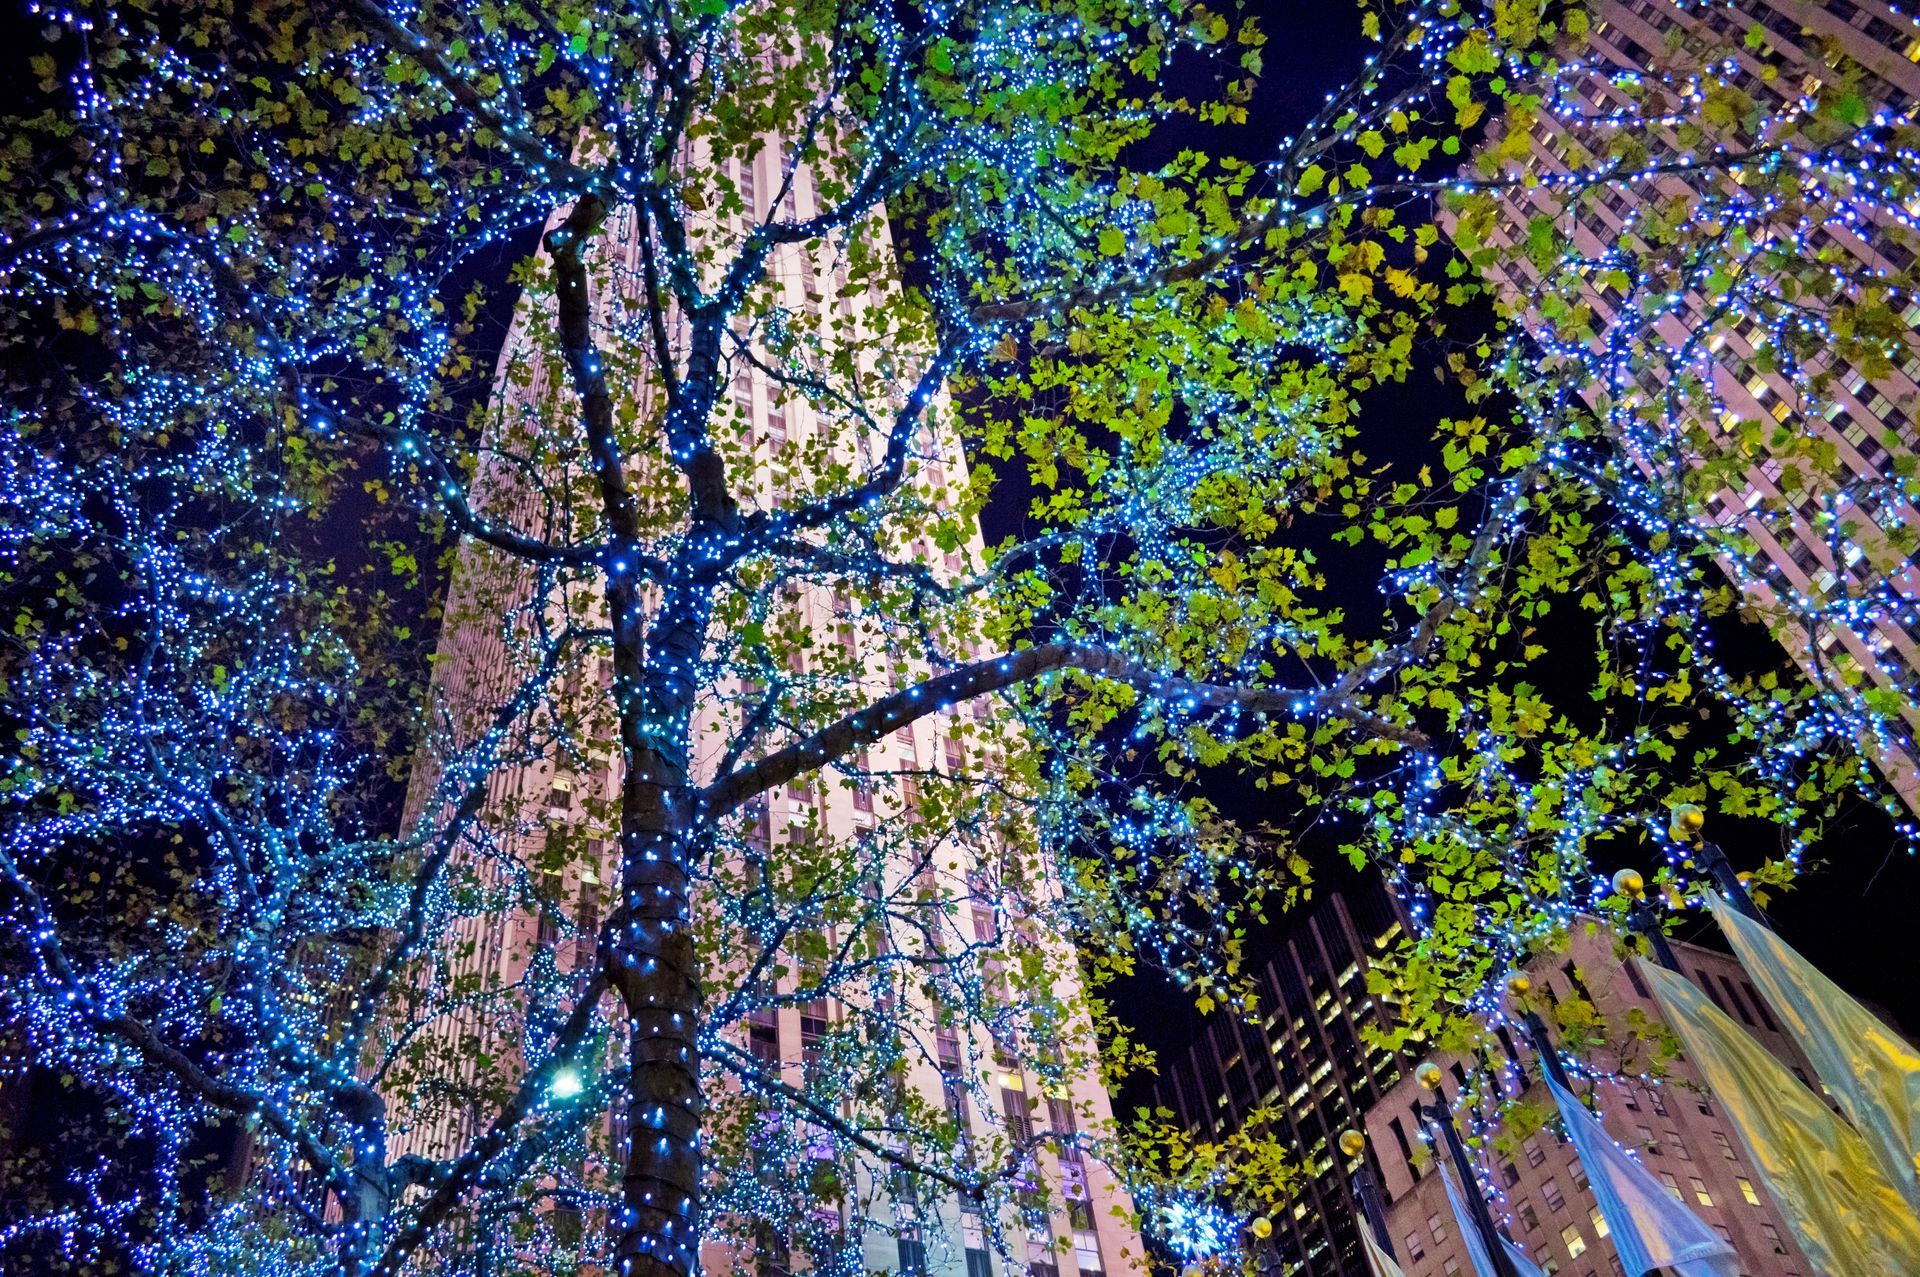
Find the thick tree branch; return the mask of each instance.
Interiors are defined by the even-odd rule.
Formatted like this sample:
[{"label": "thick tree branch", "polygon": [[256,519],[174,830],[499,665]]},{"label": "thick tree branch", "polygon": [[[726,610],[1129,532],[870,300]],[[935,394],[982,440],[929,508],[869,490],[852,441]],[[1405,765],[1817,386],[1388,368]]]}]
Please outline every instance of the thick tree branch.
[{"label": "thick tree branch", "polygon": [[1129,685],[1146,696],[1193,711],[1228,710],[1293,719],[1323,714],[1341,718],[1372,734],[1422,749],[1429,741],[1416,728],[1392,722],[1354,706],[1338,689],[1283,689],[1217,685],[1155,673],[1128,656],[1103,647],[1050,642],[991,658],[928,680],[879,701],[755,763],[719,778],[700,792],[699,799],[708,818],[731,810],[752,796],[836,760],[902,726],[960,703],[1058,670],[1075,669]]}]

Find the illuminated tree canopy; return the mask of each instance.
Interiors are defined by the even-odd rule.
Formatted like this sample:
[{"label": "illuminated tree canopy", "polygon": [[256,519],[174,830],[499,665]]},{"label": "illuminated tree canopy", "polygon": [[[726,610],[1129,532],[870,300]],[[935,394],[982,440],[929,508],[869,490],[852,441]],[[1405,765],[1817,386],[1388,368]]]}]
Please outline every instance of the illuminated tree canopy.
[{"label": "illuminated tree canopy", "polygon": [[[695,1271],[700,1239],[743,1255],[790,1247],[823,1274],[859,1270],[863,1235],[920,1227],[912,1202],[958,1198],[1003,1262],[1093,1174],[1127,1188],[1148,1227],[1177,1231],[1210,1198],[1253,1212],[1284,1196],[1290,1151],[1251,1134],[1209,1145],[1142,1118],[1115,1125],[1085,1089],[1144,1063],[1099,991],[1143,962],[1170,970],[1202,1008],[1249,1009],[1245,930],[1304,882],[1310,836],[1388,871],[1425,926],[1399,957],[1403,1034],[1440,1035],[1576,912],[1617,907],[1595,861],[1656,854],[1675,797],[1781,826],[1763,881],[1784,883],[1823,819],[1860,798],[1900,811],[1871,762],[1907,745],[1915,697],[1894,666],[1725,667],[1714,639],[1742,613],[1793,639],[1907,614],[1899,588],[1842,579],[1812,595],[1750,590],[1754,539],[1813,517],[1837,556],[1893,569],[1911,553],[1912,466],[1846,479],[1820,437],[1779,420],[1727,422],[1705,359],[1727,333],[1756,334],[1817,415],[1844,363],[1875,376],[1912,358],[1913,271],[1816,247],[1822,227],[1859,224],[1911,245],[1916,127],[1868,107],[1845,69],[1782,114],[1731,88],[1730,55],[1769,56],[1750,31],[1668,51],[1657,74],[1612,73],[1587,57],[1588,13],[1557,0],[1385,4],[1365,14],[1375,57],[1306,127],[1256,164],[1205,143],[1243,121],[1270,33],[1206,6],[1091,0],[923,5],[267,1],[62,8],[34,65],[44,110],[9,122],[0,210],[8,291],[0,540],[9,596],[0,871],[15,980],[0,1001],[34,1065],[72,1077],[158,1169],[130,1186],[96,1163],[0,1241],[80,1265],[123,1251],[151,1272]],[[1373,423],[1365,396],[1440,359],[1477,414]],[[1461,343],[1452,331],[1488,269],[1525,261],[1534,308]],[[1543,178],[1534,126],[1577,101],[1601,142]],[[999,1120],[985,1078],[1027,1070],[1056,1102],[1044,1123]],[[1795,496],[1726,520],[1710,499],[1765,463]],[[1241,830],[1200,793],[1222,771],[1264,792],[1265,825]],[[1610,242],[1575,233],[1576,213],[1622,190],[1647,198]],[[805,1061],[758,1052],[755,1025],[798,1009],[809,1021]],[[512,918],[527,959],[510,980],[478,974],[476,952]],[[419,629],[436,551],[452,583],[429,664]]]}]

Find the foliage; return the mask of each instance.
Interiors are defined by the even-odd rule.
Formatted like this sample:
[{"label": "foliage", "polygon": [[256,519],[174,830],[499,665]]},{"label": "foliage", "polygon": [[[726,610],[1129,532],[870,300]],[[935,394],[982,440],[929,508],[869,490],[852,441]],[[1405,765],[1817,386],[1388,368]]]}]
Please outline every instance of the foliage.
[{"label": "foliage", "polygon": [[[1266,164],[1199,144],[1141,163],[1169,127],[1203,140],[1241,120],[1264,53],[1259,30],[1206,8],[1101,0],[892,9],[818,4],[266,4],[62,11],[36,70],[47,106],[9,129],[1,204],[15,349],[0,473],[13,637],[4,655],[12,731],[0,869],[24,980],[8,1004],[38,1063],[82,1077],[156,1153],[158,1172],[130,1197],[81,1174],[83,1207],[10,1232],[162,1271],[693,1270],[699,1240],[836,1272],[951,1231],[1016,1266],[1038,1259],[1087,1183],[1131,1186],[1148,1224],[1194,1219],[1193,1194],[1223,1190],[1252,1210],[1289,1152],[1252,1132],[1209,1146],[1143,1117],[1126,1140],[1092,1081],[1141,1062],[1098,988],[1145,960],[1172,972],[1201,1005],[1251,1009],[1243,941],[1271,895],[1301,890],[1303,831],[1339,820],[1346,853],[1389,869],[1423,924],[1401,961],[1402,1041],[1448,1033],[1577,910],[1618,907],[1591,861],[1648,842],[1672,796],[1779,823],[1792,850],[1870,776],[1912,701],[1900,679],[1730,671],[1711,640],[1750,596],[1717,574],[1750,561],[1754,526],[1716,522],[1704,499],[1767,458],[1824,501],[1859,500],[1816,437],[1740,424],[1734,451],[1709,446],[1719,392],[1702,361],[1721,332],[1758,321],[1812,403],[1832,382],[1815,343],[1875,374],[1904,357],[1903,284],[1800,249],[1771,228],[1898,213],[1913,193],[1913,126],[1867,119],[1845,84],[1775,130],[1693,49],[1639,79],[1592,70],[1583,8],[1518,0],[1376,7],[1376,59]],[[1432,460],[1389,466],[1364,436],[1360,397],[1409,373],[1494,269],[1527,266],[1536,308],[1450,356],[1478,414],[1395,426]],[[432,687],[415,715],[408,591],[433,581],[397,510],[457,548]],[[1531,130],[1599,76],[1616,86],[1604,147],[1545,180]],[[1781,628],[1893,616],[1894,595],[1838,586],[1755,603]],[[251,1132],[244,1192],[182,1191],[180,1171],[223,1116]],[[1271,797],[1270,827],[1246,838],[1195,787],[1227,768]],[[1621,186],[1657,197],[1597,256],[1568,218]],[[381,819],[380,786],[404,756],[413,780],[398,834]],[[1593,653],[1594,695],[1565,699],[1565,668]],[[1446,257],[1426,212],[1442,199],[1463,256]],[[1012,532],[983,545],[975,519],[1012,509]],[[1520,234],[1499,229],[1517,198],[1539,206]],[[1603,335],[1592,290],[1621,298]]]}]

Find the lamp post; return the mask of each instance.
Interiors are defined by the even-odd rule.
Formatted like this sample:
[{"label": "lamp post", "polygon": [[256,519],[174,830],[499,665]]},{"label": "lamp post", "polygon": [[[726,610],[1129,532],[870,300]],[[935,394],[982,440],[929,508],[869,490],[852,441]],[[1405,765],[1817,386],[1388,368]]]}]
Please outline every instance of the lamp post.
[{"label": "lamp post", "polygon": [[1570,1082],[1544,1022],[1534,1009],[1524,1002],[1531,989],[1530,979],[1524,974],[1517,973],[1507,981],[1507,990],[1520,1014],[1521,1023],[1539,1058],[1544,1072],[1551,1081],[1565,1091],[1571,1092]]},{"label": "lamp post", "polygon": [[1613,875],[1612,884],[1616,892],[1631,901],[1627,917],[1629,927],[1649,941],[1655,961],[1669,970],[1677,972],[1681,970],[1661,927],[1659,916],[1646,896],[1644,878],[1637,870],[1623,869]]},{"label": "lamp post", "polygon": [[1283,1266],[1283,1257],[1273,1238],[1273,1224],[1269,1218],[1263,1216],[1254,1219],[1246,1228],[1246,1244],[1253,1271],[1263,1277],[1281,1273]]},{"label": "lamp post", "polygon": [[1349,1181],[1350,1188],[1362,1218],[1363,1226],[1370,1229],[1380,1250],[1391,1259],[1395,1256],[1377,1188],[1363,1157],[1366,1147],[1366,1137],[1358,1130],[1348,1129],[1338,1136],[1338,1146],[1342,1153],[1355,1162]]},{"label": "lamp post", "polygon": [[1683,803],[1673,807],[1668,831],[1674,841],[1688,848],[1694,860],[1709,873],[1722,896],[1740,913],[1764,926],[1771,926],[1767,919],[1751,898],[1744,883],[1721,848],[1714,842],[1704,839],[1705,811],[1695,804]]},{"label": "lamp post", "polygon": [[1504,1240],[1497,1231],[1453,1122],[1453,1116],[1440,1090],[1442,1075],[1437,1065],[1427,1062],[1417,1067],[1415,1075],[1419,1085],[1435,1097],[1432,1105],[1415,1105],[1423,1121],[1439,1128],[1440,1138],[1444,1140],[1472,1220],[1496,1277],[1518,1277],[1506,1252]]}]

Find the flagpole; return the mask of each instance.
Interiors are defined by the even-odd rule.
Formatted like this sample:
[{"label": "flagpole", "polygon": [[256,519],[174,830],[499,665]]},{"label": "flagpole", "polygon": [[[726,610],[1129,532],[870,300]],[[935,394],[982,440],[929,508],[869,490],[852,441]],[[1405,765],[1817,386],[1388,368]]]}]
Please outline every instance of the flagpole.
[{"label": "flagpole", "polygon": [[1699,806],[1692,804],[1678,804],[1673,809],[1668,832],[1673,840],[1690,849],[1694,858],[1712,877],[1722,896],[1743,915],[1770,929],[1770,922],[1755,903],[1723,850],[1714,842],[1704,839],[1705,812]]},{"label": "flagpole", "polygon": [[1628,868],[1615,873],[1611,882],[1615,892],[1631,901],[1627,917],[1628,926],[1648,940],[1654,960],[1664,968],[1678,973],[1681,969],[1662,928],[1658,914],[1646,896],[1644,878],[1638,871]]},{"label": "flagpole", "polygon": [[1521,1025],[1539,1057],[1543,1071],[1555,1084],[1571,1093],[1572,1086],[1545,1024],[1537,1013],[1521,1001],[1530,993],[1531,981],[1526,975],[1517,973],[1507,982],[1507,989],[1520,1013]]},{"label": "flagpole", "polygon": [[1436,1097],[1433,1106],[1415,1105],[1422,1119],[1438,1127],[1452,1161],[1476,1229],[1480,1235],[1490,1263],[1498,1277],[1518,1277],[1505,1250],[1505,1242],[1496,1229],[1487,1205],[1480,1191],[1477,1177],[1455,1130],[1452,1112],[1445,1103],[1441,1090],[1442,1074],[1436,1065],[1428,1061],[1417,1068],[1415,1076],[1419,1085]]},{"label": "flagpole", "polygon": [[1363,1157],[1366,1147],[1366,1139],[1359,1130],[1348,1129],[1338,1137],[1338,1147],[1348,1158],[1358,1160],[1350,1177],[1349,1184],[1365,1225],[1371,1229],[1378,1245],[1388,1258],[1397,1260],[1375,1183]]}]

